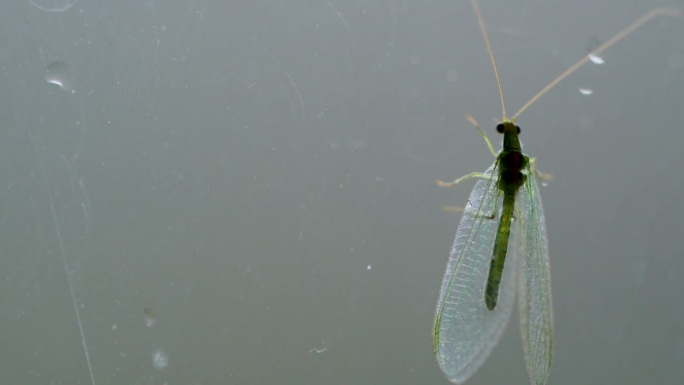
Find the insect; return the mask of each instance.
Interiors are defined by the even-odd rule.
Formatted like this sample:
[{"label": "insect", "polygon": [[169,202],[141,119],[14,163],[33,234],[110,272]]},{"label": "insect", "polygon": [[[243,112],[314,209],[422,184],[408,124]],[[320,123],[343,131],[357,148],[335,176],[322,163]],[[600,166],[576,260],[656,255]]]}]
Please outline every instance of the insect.
[{"label": "insect", "polygon": [[437,304],[433,333],[433,350],[440,368],[452,383],[462,383],[469,379],[485,361],[499,340],[509,320],[517,292],[523,346],[528,375],[532,384],[545,384],[549,378],[552,359],[553,337],[553,316],[548,247],[542,203],[536,178],[544,175],[536,170],[535,161],[523,153],[519,138],[520,128],[515,122],[519,115],[552,88],[589,60],[596,61],[602,52],[634,31],[645,23],[659,16],[681,16],[681,11],[659,7],[650,11],[576,63],[546,86],[509,119],[506,114],[501,84],[490,42],[477,0],[470,0],[489,54],[499,91],[503,116],[496,130],[504,136],[502,150],[496,154],[487,136],[472,117],[467,117],[484,138],[496,159],[486,171],[472,173],[448,183],[437,181],[440,186],[452,186],[472,177],[477,179],[462,214],[443,279]]}]

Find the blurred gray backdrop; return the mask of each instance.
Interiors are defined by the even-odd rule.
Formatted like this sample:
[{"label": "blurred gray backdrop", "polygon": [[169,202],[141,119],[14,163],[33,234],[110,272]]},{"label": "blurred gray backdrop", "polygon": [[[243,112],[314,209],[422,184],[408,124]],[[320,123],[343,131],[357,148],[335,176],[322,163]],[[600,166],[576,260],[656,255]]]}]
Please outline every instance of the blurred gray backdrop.
[{"label": "blurred gray backdrop", "polygon": [[[444,205],[464,205],[472,183],[449,189],[437,188],[433,182],[485,169],[493,160],[480,136],[463,118],[469,112],[491,133],[500,113],[494,77],[468,1],[347,0],[225,1],[12,0],[0,12],[0,376],[3,384],[445,384],[431,354],[432,317],[441,279],[460,214],[442,211]],[[684,19],[657,19],[603,55],[606,64],[585,66],[520,117],[525,148],[555,180],[542,189],[550,240],[556,328],[552,384],[680,384],[684,352],[683,258]],[[684,7],[681,1],[603,0],[599,1],[483,0],[481,6],[491,34],[510,114],[560,72],[656,4]],[[498,347],[469,384],[527,384],[516,316]]]}]

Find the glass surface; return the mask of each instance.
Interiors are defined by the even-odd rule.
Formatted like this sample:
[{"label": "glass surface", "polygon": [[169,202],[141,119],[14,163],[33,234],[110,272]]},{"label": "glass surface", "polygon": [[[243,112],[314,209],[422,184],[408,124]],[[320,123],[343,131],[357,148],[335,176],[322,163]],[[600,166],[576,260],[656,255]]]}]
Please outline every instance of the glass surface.
[{"label": "glass surface", "polygon": [[[349,1],[187,1],[23,0],[4,3],[0,18],[0,378],[7,384],[397,384],[446,383],[431,353],[431,319],[460,214],[442,211],[444,205],[465,205],[472,183],[448,189],[435,187],[435,179],[449,180],[472,171],[484,171],[493,161],[481,137],[463,117],[471,113],[492,138],[501,107],[487,55],[469,2]],[[684,355],[683,307],[684,241],[681,233],[684,143],[684,20],[660,18],[601,55],[604,64],[589,63],[519,117],[525,153],[537,156],[539,169],[556,177],[541,189],[549,239],[555,314],[554,360],[550,384],[678,384]],[[481,5],[498,62],[508,109],[513,111],[572,63],[648,10],[647,2],[614,0],[557,2],[483,0]],[[468,384],[527,383],[517,323],[512,321],[496,349]]]}]

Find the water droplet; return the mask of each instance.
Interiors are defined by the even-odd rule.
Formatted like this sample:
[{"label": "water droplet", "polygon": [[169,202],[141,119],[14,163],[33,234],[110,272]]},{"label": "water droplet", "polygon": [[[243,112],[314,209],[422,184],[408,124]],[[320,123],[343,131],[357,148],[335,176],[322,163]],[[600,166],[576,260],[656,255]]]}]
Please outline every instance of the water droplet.
[{"label": "water droplet", "polygon": [[372,265],[368,264],[370,265],[367,265],[367,270],[370,270],[368,271],[372,270]]},{"label": "water droplet", "polygon": [[327,345],[326,347],[325,341],[322,341],[322,346],[323,347],[319,348],[314,347],[309,350],[309,353],[315,353],[319,354],[324,353],[327,349]]},{"label": "water droplet", "polygon": [[144,307],[144,321],[147,327],[151,328],[152,327],[156,324],[157,320],[156,314],[150,309],[146,307],[145,309]]},{"label": "water droplet", "polygon": [[589,95],[593,94],[593,90],[588,88],[579,88],[579,92],[584,95]]},{"label": "water droplet", "polygon": [[168,357],[165,352],[161,349],[158,349],[153,352],[152,358],[153,360],[153,365],[156,369],[161,370],[162,370],[168,367]]},{"label": "water droplet", "polygon": [[591,54],[588,55],[590,61],[595,64],[600,65],[605,63],[605,60],[598,56]]},{"label": "water droplet", "polygon": [[45,80],[49,83],[57,85],[63,89],[64,91],[73,92],[73,85],[71,80],[70,71],[68,66],[65,62],[61,61],[54,61],[47,65],[45,69]]},{"label": "water droplet", "polygon": [[79,0],[28,0],[31,4],[40,10],[46,12],[62,12],[67,10],[73,7]]}]

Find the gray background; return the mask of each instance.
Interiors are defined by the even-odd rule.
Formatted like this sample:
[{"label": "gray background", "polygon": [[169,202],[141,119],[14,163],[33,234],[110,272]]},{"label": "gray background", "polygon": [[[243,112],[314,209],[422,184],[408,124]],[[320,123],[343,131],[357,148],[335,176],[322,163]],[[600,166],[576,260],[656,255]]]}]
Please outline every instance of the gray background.
[{"label": "gray background", "polygon": [[[431,325],[437,293],[459,214],[442,212],[442,205],[463,205],[472,183],[451,189],[437,188],[433,182],[484,169],[493,161],[478,133],[463,119],[468,112],[480,120],[490,134],[500,112],[494,80],[472,10],[467,1],[344,0],[238,1],[80,1],[62,11],[47,11],[49,0],[6,1],[0,14],[0,373],[3,384],[446,384],[431,354]],[[605,64],[585,66],[520,117],[526,151],[557,179],[542,189],[551,250],[556,334],[551,384],[680,384],[684,359],[682,221],[684,86],[684,20],[658,19],[604,54]],[[654,5],[639,0],[517,1],[482,1],[499,64],[510,114],[563,69]],[[527,383],[515,319],[495,351],[469,383]],[[154,365],[155,352],[164,354],[168,362]],[[81,329],[95,380],[89,375]],[[592,96],[581,95],[579,88],[592,88]]]}]

